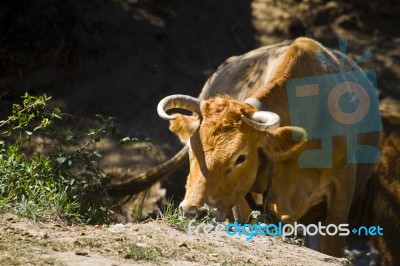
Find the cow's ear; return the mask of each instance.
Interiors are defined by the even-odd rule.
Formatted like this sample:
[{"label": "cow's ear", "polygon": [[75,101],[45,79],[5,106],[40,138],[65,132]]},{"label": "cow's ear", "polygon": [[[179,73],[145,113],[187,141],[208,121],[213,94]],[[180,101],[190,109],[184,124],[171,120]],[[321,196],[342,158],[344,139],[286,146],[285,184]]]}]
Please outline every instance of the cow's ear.
[{"label": "cow's ear", "polygon": [[175,119],[170,121],[170,125],[169,129],[178,136],[178,137],[183,143],[187,143],[187,142],[199,126],[200,122],[199,118],[195,116],[187,116],[179,114],[175,114],[176,118]]},{"label": "cow's ear", "polygon": [[307,134],[305,129],[299,127],[285,126],[284,127],[280,127],[273,131],[266,134],[265,141],[264,149],[271,158],[277,159],[281,158],[285,158],[289,156],[303,146],[306,142],[307,138]]}]

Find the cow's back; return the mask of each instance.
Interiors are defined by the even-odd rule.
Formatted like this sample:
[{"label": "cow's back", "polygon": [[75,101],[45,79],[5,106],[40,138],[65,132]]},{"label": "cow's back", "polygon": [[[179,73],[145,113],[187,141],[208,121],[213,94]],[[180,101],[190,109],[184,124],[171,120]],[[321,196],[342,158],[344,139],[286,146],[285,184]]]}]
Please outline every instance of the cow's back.
[{"label": "cow's back", "polygon": [[234,56],[227,59],[224,63],[220,65],[216,71],[206,82],[199,97],[201,99],[207,99],[213,96],[224,94],[228,94],[233,98],[239,100],[244,100],[254,94],[254,92],[265,86],[275,71],[281,57],[287,50],[292,41],[285,41],[278,44],[262,47],[240,56]]}]

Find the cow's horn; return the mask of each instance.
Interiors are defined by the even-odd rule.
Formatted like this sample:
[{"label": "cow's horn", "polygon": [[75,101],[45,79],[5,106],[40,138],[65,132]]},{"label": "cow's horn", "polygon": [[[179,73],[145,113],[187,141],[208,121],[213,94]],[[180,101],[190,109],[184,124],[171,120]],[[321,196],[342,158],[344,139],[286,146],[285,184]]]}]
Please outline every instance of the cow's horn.
[{"label": "cow's horn", "polygon": [[265,132],[274,130],[275,129],[279,127],[280,123],[280,116],[275,113],[267,111],[257,111],[250,117],[252,118],[247,118],[246,116],[242,115],[242,120],[248,125],[252,127],[257,130]]},{"label": "cow's horn", "polygon": [[160,101],[157,107],[157,110],[160,117],[166,120],[172,120],[176,118],[167,114],[166,111],[170,109],[177,108],[183,109],[186,110],[191,111],[198,114],[200,111],[200,101],[196,98],[189,96],[185,95],[181,95],[175,94],[177,95],[171,95],[166,97]]}]

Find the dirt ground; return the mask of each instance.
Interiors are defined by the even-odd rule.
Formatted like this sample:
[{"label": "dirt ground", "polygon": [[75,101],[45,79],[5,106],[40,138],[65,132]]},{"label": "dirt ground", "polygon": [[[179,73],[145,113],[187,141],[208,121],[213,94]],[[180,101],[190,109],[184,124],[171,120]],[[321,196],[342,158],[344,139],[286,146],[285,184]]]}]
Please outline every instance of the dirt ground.
[{"label": "dirt ground", "polygon": [[[20,0],[1,2],[0,24],[0,113],[6,113],[10,104],[26,91],[36,94],[45,92],[53,97],[53,103],[76,117],[80,124],[90,124],[94,114],[103,114],[117,117],[122,134],[152,139],[161,152],[161,159],[155,155],[156,151],[152,144],[145,142],[117,149],[115,141],[110,139],[102,144],[103,155],[102,168],[114,176],[141,171],[171,156],[181,147],[175,136],[168,131],[168,123],[158,118],[156,108],[158,101],[166,95],[179,93],[197,96],[205,81],[226,58],[243,53],[258,47],[301,36],[314,38],[326,46],[336,49],[339,38],[348,40],[348,55],[356,60],[370,47],[374,55],[369,61],[361,64],[362,69],[372,68],[377,72],[380,97],[400,98],[400,54],[399,5],[394,1],[377,1],[269,0],[218,0],[181,1],[177,0],[92,0],[85,1],[69,0],[52,2],[47,0],[27,1]],[[118,265],[140,263],[124,257],[125,243],[144,243],[152,249],[161,244],[161,251],[156,251],[156,263],[181,264],[221,264],[225,261],[235,263],[241,258],[257,265],[304,265],[343,264],[342,260],[333,259],[309,250],[282,243],[275,239],[264,239],[262,245],[247,245],[239,240],[219,241],[199,239],[189,239],[186,235],[158,222],[139,224],[116,225],[110,228],[33,224],[23,219],[5,216],[0,218],[2,245],[7,251],[0,256],[2,261],[15,260],[24,264],[32,258],[35,265],[48,263]],[[159,198],[164,195],[177,201],[183,198],[186,169],[182,169],[153,189],[153,195],[147,205],[146,211],[150,212]],[[75,255],[79,250],[88,250],[88,255]],[[73,245],[76,241],[85,242],[82,248]],[[159,233],[149,234],[152,228]]]},{"label": "dirt ground", "polygon": [[157,221],[137,224],[116,224],[109,226],[68,226],[64,224],[40,224],[9,214],[0,217],[0,265],[98,265],[192,265],[322,265],[349,265],[348,260],[335,258],[293,244],[283,243],[281,239],[275,237],[267,238],[254,238],[250,243],[241,237],[213,236],[207,238],[203,235],[195,236],[190,236],[185,232],[180,231],[167,225],[163,222]]}]

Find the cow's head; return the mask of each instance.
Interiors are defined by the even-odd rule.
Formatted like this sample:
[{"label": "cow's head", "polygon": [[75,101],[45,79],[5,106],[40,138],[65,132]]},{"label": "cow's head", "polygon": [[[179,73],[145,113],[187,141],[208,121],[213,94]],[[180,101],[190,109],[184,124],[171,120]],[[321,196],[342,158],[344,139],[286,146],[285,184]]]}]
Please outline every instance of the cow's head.
[{"label": "cow's head", "polygon": [[[292,138],[294,132],[305,138],[305,133],[303,129],[289,126],[279,127],[280,119],[278,115],[274,113],[257,110],[247,103],[235,100],[228,96],[219,96],[206,100],[201,101],[193,97],[182,95],[173,95],[165,98],[158,104],[158,112],[161,117],[171,121],[170,130],[176,134],[182,142],[189,146],[190,171],[187,181],[185,198],[180,205],[181,211],[188,217],[202,217],[205,213],[205,204],[210,208],[215,210],[214,215],[218,221],[224,220],[239,198],[244,196],[250,191],[262,193],[267,187],[266,177],[259,168],[264,163],[266,155],[275,160],[286,157],[303,144],[304,140],[296,141]],[[168,115],[166,111],[174,108],[185,109],[193,112],[194,116],[178,114]]]}]

